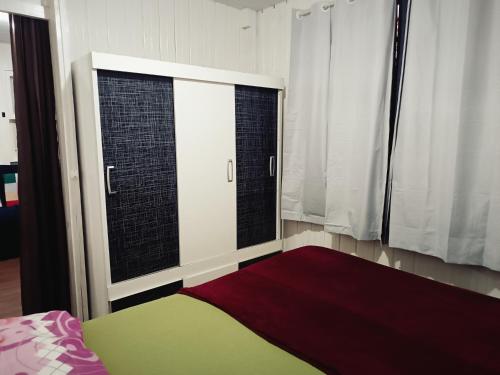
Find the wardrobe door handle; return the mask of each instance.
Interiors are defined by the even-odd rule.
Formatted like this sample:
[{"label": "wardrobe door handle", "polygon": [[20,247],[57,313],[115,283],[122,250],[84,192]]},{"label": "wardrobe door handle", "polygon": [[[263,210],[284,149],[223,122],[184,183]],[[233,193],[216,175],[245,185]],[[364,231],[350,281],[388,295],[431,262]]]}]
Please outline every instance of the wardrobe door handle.
[{"label": "wardrobe door handle", "polygon": [[112,191],[111,186],[111,170],[115,169],[115,167],[113,166],[107,166],[106,169],[106,177],[107,189],[108,195],[116,194],[118,192],[116,191]]},{"label": "wardrobe door handle", "polygon": [[233,163],[232,159],[229,159],[227,165],[227,178],[228,182],[232,182],[233,180]]},{"label": "wardrobe door handle", "polygon": [[269,173],[270,177],[274,177],[275,175],[275,156],[270,156],[269,161]]}]

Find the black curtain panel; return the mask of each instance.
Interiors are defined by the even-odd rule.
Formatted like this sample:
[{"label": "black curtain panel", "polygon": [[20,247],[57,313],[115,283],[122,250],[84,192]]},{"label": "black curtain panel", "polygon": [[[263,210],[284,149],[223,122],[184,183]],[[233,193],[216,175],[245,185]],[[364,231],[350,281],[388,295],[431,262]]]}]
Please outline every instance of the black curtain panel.
[{"label": "black curtain panel", "polygon": [[397,128],[399,117],[399,113],[400,101],[403,88],[407,38],[411,5],[411,0],[395,0],[396,4],[397,10],[394,40],[393,65],[393,71],[391,93],[390,122],[388,162],[386,186],[386,192],[384,204],[384,208],[382,230],[382,243],[387,244],[389,237],[390,207],[392,185],[391,166],[391,161],[393,146],[395,144],[397,136]]},{"label": "black curtain panel", "polygon": [[46,21],[14,15],[10,15],[11,42],[14,78],[15,112],[18,137],[20,219],[21,286],[23,313],[27,314],[56,309],[70,310],[68,256],[65,219],[62,192],[55,113],[55,103],[48,26]]}]

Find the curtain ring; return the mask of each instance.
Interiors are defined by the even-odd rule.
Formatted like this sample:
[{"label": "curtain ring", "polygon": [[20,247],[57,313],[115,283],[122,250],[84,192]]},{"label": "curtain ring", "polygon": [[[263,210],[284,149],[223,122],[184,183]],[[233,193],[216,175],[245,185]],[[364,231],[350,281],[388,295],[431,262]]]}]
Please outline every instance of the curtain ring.
[{"label": "curtain ring", "polygon": [[301,20],[305,17],[303,16],[307,16],[311,14],[311,13],[310,9],[309,11],[297,11],[296,14],[296,18],[299,20]]},{"label": "curtain ring", "polygon": [[325,12],[326,12],[330,11],[328,10],[334,7],[336,5],[333,3],[326,3],[321,6],[321,10]]}]

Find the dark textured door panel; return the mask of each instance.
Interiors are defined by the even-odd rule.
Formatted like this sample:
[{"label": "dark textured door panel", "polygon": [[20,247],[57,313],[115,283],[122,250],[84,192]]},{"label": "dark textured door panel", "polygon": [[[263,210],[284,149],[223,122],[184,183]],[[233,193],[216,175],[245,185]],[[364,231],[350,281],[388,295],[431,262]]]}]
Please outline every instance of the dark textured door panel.
[{"label": "dark textured door panel", "polygon": [[[277,153],[277,131],[278,91],[274,89],[244,86],[236,86],[235,90],[236,110],[236,165],[237,177],[237,245],[238,249],[270,241],[276,239],[276,225]],[[270,174],[270,158],[274,157],[274,177]]]},{"label": "dark textured door panel", "polygon": [[104,167],[105,174],[107,166],[115,166],[110,172],[111,189],[117,194],[106,194],[106,202],[111,273],[112,282],[118,282],[168,268],[179,264],[177,188],[173,90],[173,80],[169,78],[127,73],[104,71],[98,71],[98,81]]}]

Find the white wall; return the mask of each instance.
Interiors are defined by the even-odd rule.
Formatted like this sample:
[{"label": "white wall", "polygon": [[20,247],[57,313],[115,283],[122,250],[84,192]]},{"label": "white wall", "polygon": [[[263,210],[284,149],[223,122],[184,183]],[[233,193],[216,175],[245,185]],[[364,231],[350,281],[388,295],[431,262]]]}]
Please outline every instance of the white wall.
[{"label": "white wall", "polygon": [[[284,230],[285,238],[285,249],[291,249],[308,244],[318,245],[336,249],[354,255],[388,266],[440,281],[500,298],[500,273],[480,267],[447,264],[437,258],[403,250],[390,248],[375,241],[357,241],[348,236],[327,233],[322,230],[322,226],[306,223],[286,222]],[[276,75],[284,77],[288,82],[291,26],[292,9],[306,9],[318,0],[288,0],[257,13],[257,69],[259,73]]]},{"label": "white wall", "polygon": [[38,5],[43,5],[44,1],[42,0],[15,0],[20,3],[24,3]]},{"label": "white wall", "polygon": [[288,82],[290,55],[290,48],[292,9],[306,9],[319,0],[287,0],[289,1],[279,3],[272,7],[267,8],[257,13],[257,73],[276,75],[281,76]]},{"label": "white wall", "polygon": [[12,162],[17,161],[17,139],[15,123],[10,120],[14,118],[12,91],[10,79],[12,72],[11,48],[9,43],[0,43],[0,113],[5,112],[5,117],[0,117],[0,164],[9,164]]},{"label": "white wall", "polygon": [[[68,0],[61,3],[64,54],[66,58],[72,61],[91,51],[105,52],[177,62],[250,72],[256,71],[256,12],[249,10],[240,10],[208,0]],[[246,25],[251,27],[243,29]]]}]

